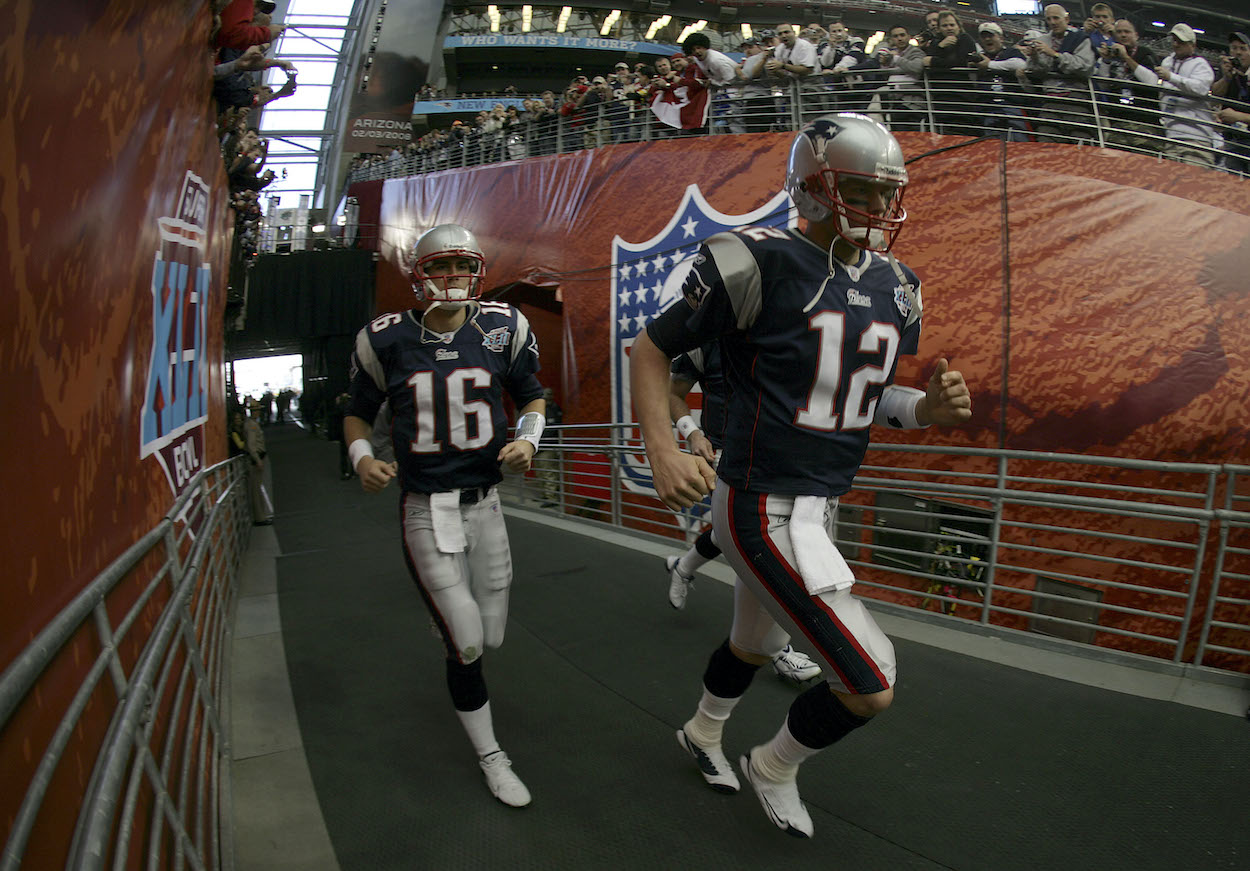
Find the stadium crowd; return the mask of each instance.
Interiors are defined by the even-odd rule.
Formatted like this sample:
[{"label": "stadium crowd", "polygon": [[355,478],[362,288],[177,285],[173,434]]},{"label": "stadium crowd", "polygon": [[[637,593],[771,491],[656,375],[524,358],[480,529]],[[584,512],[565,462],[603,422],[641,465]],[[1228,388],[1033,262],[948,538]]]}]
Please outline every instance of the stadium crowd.
[{"label": "stadium crowd", "polygon": [[[1107,3],[1096,3],[1079,25],[1059,3],[1046,6],[1037,27],[1013,32],[1019,25],[1007,21],[981,20],[972,35],[954,11],[932,9],[921,28],[893,25],[879,44],[870,44],[839,21],[764,29],[739,43],[742,60],[730,59],[701,31],[687,36],[680,53],[631,67],[621,61],[598,77],[574,76],[564,90],[503,102],[467,121],[459,120],[382,154],[361,154],[352,159],[350,180],[478,164],[664,136],[789,130],[813,115],[836,111],[863,111],[895,130],[923,130],[1025,141],[1085,142],[1142,151],[1189,163],[1245,174],[1250,170],[1250,98],[1246,77],[1250,64],[1250,39],[1243,31],[1230,34],[1227,54],[1209,57],[1198,51],[1196,31],[1185,23],[1174,25],[1162,45],[1144,42],[1131,18],[1118,16]],[[428,85],[424,97],[448,98]]]},{"label": "stadium crowd", "polygon": [[[286,28],[271,24],[270,17],[276,7],[272,0],[215,0],[213,43],[217,61],[214,71],[213,95],[217,108],[218,133],[230,188],[230,203],[236,214],[235,239],[235,257],[246,257],[256,252],[259,243],[261,216],[259,193],[277,177],[271,170],[263,170],[269,146],[254,123],[254,116],[263,105],[295,93],[297,69],[290,61],[268,57],[266,53]],[[280,68],[286,75],[286,82],[277,91],[261,82],[260,73],[269,68]]]}]

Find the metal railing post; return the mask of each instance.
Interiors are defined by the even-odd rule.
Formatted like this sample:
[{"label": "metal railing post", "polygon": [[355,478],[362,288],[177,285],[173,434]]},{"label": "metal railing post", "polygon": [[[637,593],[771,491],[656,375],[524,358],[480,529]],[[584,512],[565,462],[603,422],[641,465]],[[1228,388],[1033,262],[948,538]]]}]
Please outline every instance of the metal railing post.
[{"label": "metal railing post", "polygon": [[1105,141],[1098,104],[1097,94],[1097,90],[1094,85],[1094,76],[1086,80],[1089,90],[1098,146],[1105,147]]}]

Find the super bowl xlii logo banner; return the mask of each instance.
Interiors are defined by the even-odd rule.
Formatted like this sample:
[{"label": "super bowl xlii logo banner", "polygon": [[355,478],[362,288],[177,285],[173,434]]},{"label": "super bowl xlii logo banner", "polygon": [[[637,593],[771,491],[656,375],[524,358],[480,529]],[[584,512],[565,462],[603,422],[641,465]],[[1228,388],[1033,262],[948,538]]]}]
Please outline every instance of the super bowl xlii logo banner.
[{"label": "super bowl xlii logo banner", "polygon": [[[611,286],[612,338],[611,358],[614,420],[628,424],[634,421],[629,382],[630,351],[635,340],[649,322],[681,298],[681,287],[692,266],[700,244],[714,234],[746,226],[794,227],[796,223],[790,197],[783,192],[749,214],[725,215],[708,204],[697,185],[690,185],[665,228],[644,243],[630,243],[618,236],[613,239],[611,256],[612,270]],[[644,453],[625,455],[621,468],[623,484],[633,492],[653,494],[651,474]],[[693,393],[688,402],[696,413],[701,404],[700,397]],[[626,429],[625,437],[636,437],[638,433]]]},{"label": "super bowl xlii logo banner", "polygon": [[203,465],[205,454],[204,424],[207,418],[206,314],[211,273],[204,259],[209,188],[200,178],[188,170],[173,217],[158,218],[160,244],[155,256],[151,282],[152,304],[152,344],[142,412],[140,457],[156,456],[175,495],[179,495]]}]

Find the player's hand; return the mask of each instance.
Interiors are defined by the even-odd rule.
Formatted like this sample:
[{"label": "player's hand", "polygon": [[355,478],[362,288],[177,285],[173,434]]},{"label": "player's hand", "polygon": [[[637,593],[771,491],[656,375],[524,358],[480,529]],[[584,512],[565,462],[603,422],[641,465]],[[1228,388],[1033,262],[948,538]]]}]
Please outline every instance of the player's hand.
[{"label": "player's hand", "polygon": [[690,433],[690,435],[686,440],[687,446],[691,453],[703,458],[710,466],[713,462],[715,457],[715,450],[710,441],[700,429]]},{"label": "player's hand", "polygon": [[[918,420],[923,424],[935,423],[941,426],[951,426],[966,423],[972,416],[970,393],[961,372],[949,369],[948,359],[940,358],[929,380],[926,390],[926,397],[922,407],[928,418]],[[918,413],[917,418],[925,416]]]},{"label": "player's hand", "polygon": [[710,466],[702,457],[673,450],[667,450],[653,454],[648,453],[655,488],[660,499],[667,507],[675,511],[685,509],[702,500],[715,486],[715,475]]},{"label": "player's hand", "polygon": [[373,493],[379,492],[386,487],[397,474],[397,462],[386,463],[373,457],[363,457],[358,465],[356,470],[361,482],[362,487],[366,492]]},{"label": "player's hand", "polygon": [[536,450],[533,444],[527,440],[519,439],[505,445],[496,459],[510,472],[521,473],[528,471],[531,466],[531,462]]}]

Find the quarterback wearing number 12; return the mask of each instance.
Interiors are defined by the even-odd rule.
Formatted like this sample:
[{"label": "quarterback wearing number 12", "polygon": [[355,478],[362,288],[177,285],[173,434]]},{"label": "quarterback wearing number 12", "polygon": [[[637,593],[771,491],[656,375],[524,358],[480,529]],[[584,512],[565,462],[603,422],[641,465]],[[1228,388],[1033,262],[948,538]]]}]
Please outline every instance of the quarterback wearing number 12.
[{"label": "quarterback wearing number 12", "polygon": [[[971,399],[962,375],[940,358],[925,390],[892,385],[899,354],[917,354],[921,325],[921,295],[918,278],[889,252],[907,216],[902,201],[908,178],[899,144],[884,127],[862,115],[842,114],[816,118],[794,137],[785,184],[807,226],[800,232],[760,226],[714,235],[702,246],[677,302],[649,324],[631,354],[631,387],[658,495],[671,509],[685,508],[711,491],[715,536],[737,576],[730,636],[708,661],[699,706],[676,736],[712,790],[733,793],[741,786],[721,743],[725,723],[760,665],[792,635],[802,635],[822,667],[825,680],[796,697],[776,735],[742,754],[738,765],[772,823],[794,837],[811,837],[814,825],[796,787],[799,764],[871,720],[891,703],[896,672],[893,645],[850,589],[855,579],[828,534],[838,497],[848,491],[864,457],[872,424],[902,428],[961,424],[971,419]],[[671,428],[668,400],[670,359],[712,341],[719,341],[730,403],[717,473],[700,457],[679,452]]]},{"label": "quarterback wearing number 12", "polygon": [[[483,647],[498,648],[503,641],[512,573],[510,549],[496,485],[502,480],[501,465],[519,473],[528,470],[541,438],[545,419],[537,342],[524,315],[507,303],[479,300],[485,281],[485,259],[475,236],[462,226],[447,223],[428,230],[418,239],[412,254],[414,290],[427,307],[381,316],[358,333],[352,357],[350,404],[344,419],[344,434],[352,464],[367,492],[378,492],[398,476],[404,551],[407,565],[446,645],[446,680],[456,712],[475,750],[491,793],[507,806],[520,807],[530,804],[530,795],[496,740],[482,665]],[[368,437],[382,402],[389,402],[395,463],[374,458]],[[520,411],[514,437],[510,438],[503,402],[505,388]]]}]

